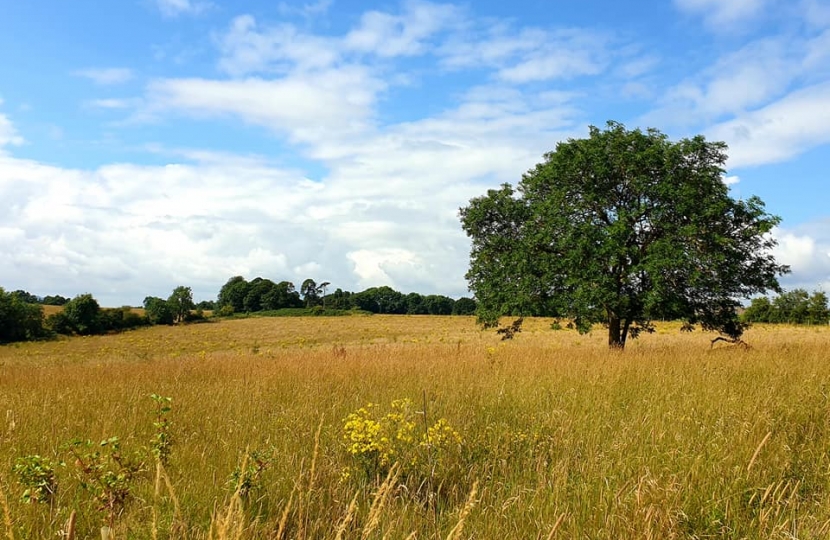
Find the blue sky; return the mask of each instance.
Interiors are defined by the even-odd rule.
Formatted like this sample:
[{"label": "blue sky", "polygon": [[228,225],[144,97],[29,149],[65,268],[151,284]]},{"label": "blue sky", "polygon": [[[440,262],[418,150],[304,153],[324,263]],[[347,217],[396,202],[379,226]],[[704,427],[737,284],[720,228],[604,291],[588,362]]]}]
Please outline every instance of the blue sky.
[{"label": "blue sky", "polygon": [[0,286],[43,294],[93,293],[104,305],[139,304],[146,295],[167,296],[176,285],[192,286],[197,299],[211,299],[231,275],[301,281],[308,276],[351,291],[386,284],[405,291],[464,296],[469,244],[456,219],[459,206],[503,182],[514,183],[560,140],[587,134],[587,127],[614,119],[632,127],[655,127],[676,138],[701,134],[730,144],[728,181],[735,197],[760,196],[783,221],[776,233],[779,261],[793,266],[784,286],[830,290],[830,192],[827,188],[830,134],[830,0],[711,0],[437,3],[421,1],[359,2],[338,0],[310,2],[189,0],[35,1],[0,3]]}]

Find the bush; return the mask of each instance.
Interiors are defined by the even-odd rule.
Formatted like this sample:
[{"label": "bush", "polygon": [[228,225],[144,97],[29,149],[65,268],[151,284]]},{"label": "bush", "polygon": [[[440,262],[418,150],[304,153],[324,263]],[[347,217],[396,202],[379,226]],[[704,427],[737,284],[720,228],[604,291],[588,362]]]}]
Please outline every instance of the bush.
[{"label": "bush", "polygon": [[143,303],[146,316],[150,324],[157,325],[172,325],[174,322],[174,315],[170,305],[166,300],[156,297],[146,297]]},{"label": "bush", "polygon": [[43,311],[41,306],[28,303],[13,293],[7,293],[0,287],[0,343],[33,340],[45,336],[46,332],[43,325]]},{"label": "bush", "polygon": [[62,313],[66,318],[71,329],[71,333],[75,333],[81,335],[90,335],[102,333],[101,309],[98,303],[89,293],[77,296],[66,304]]}]

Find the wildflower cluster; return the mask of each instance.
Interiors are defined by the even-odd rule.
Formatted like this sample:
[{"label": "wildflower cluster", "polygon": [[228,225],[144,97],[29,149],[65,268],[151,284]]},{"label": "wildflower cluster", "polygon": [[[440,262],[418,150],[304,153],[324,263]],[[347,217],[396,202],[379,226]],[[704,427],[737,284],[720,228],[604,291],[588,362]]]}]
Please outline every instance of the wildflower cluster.
[{"label": "wildflower cluster", "polygon": [[[443,417],[427,428],[423,420],[417,422],[419,414],[423,419],[424,411],[416,411],[411,400],[401,399],[391,402],[389,413],[381,415],[378,405],[370,403],[347,416],[344,420],[343,433],[347,452],[356,460],[357,464],[369,478],[385,475],[394,463],[400,463],[404,470],[404,474],[414,474],[422,467],[435,464],[443,454],[457,450],[462,442],[461,436],[449,424]],[[350,471],[345,471],[343,477],[350,477]]]}]

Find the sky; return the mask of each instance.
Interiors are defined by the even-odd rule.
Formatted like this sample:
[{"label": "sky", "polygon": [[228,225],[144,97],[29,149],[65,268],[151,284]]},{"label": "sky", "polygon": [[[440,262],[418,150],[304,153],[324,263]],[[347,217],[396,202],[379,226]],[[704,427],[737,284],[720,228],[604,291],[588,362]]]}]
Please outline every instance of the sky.
[{"label": "sky", "polygon": [[777,259],[793,269],[782,281],[784,288],[830,289],[830,0],[675,0],[489,1],[463,2],[318,0],[308,2],[193,0],[35,0],[0,2],[0,287],[42,295],[92,293],[103,306],[139,305],[147,295],[166,297],[178,285],[191,286],[197,301],[213,299],[231,275],[300,282],[309,277],[349,291],[387,284],[401,291],[464,297],[470,245],[459,224],[458,209],[503,182],[515,183],[563,139],[587,136],[589,126],[616,120],[631,128],[658,128],[674,140],[699,134],[729,144],[727,183],[736,199],[757,195],[783,223],[775,230]]}]

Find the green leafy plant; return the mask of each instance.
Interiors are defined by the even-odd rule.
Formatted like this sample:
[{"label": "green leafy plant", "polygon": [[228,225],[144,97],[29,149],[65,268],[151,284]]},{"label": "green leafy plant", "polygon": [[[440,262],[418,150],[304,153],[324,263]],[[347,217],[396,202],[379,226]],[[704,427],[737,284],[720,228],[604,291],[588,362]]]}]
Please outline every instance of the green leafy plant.
[{"label": "green leafy plant", "polygon": [[262,478],[265,471],[271,466],[273,459],[272,454],[267,452],[255,450],[247,453],[241,465],[236,468],[231,474],[227,484],[243,500],[247,499],[252,492],[259,490],[262,486]]},{"label": "green leafy plant", "polygon": [[55,463],[48,458],[35,454],[17,458],[12,470],[19,482],[25,488],[20,498],[24,502],[33,504],[38,503],[52,504],[58,488],[55,472]]},{"label": "green leafy plant", "polygon": [[97,509],[105,514],[106,524],[112,529],[116,518],[121,513],[131,497],[136,477],[144,469],[144,462],[134,457],[128,457],[122,453],[118,437],[112,437],[96,444],[89,440],[74,440],[66,445],[76,467],[81,487],[93,494],[97,504]]},{"label": "green leafy plant", "polygon": [[170,430],[172,424],[168,416],[172,410],[172,397],[164,397],[157,394],[151,394],[150,397],[154,402],[155,406],[155,418],[153,425],[155,432],[150,442],[150,448],[151,452],[160,463],[165,466],[168,465],[170,456],[172,451],[173,439]]}]

